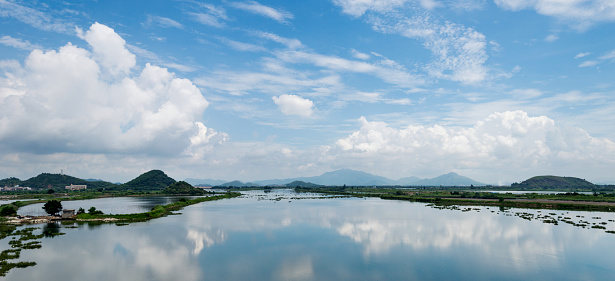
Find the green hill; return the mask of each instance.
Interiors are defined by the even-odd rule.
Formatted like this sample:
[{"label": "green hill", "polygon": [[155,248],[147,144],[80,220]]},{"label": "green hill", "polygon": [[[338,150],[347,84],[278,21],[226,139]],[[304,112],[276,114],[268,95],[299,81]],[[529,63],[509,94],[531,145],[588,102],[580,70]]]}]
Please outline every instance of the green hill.
[{"label": "green hill", "polygon": [[124,184],[117,186],[118,189],[124,189],[146,191],[157,190],[161,190],[176,182],[175,180],[169,177],[163,172],[159,170],[151,170]]},{"label": "green hill", "polygon": [[193,187],[193,186],[184,181],[180,181],[175,183],[174,183],[162,190],[162,193],[168,194],[183,195],[203,195],[207,193],[207,192],[202,189]]},{"label": "green hill", "polygon": [[30,187],[34,189],[41,189],[50,187],[56,189],[66,189],[64,187],[72,184],[77,185],[87,185],[88,189],[101,188],[113,187],[115,184],[103,181],[91,182],[78,178],[72,176],[60,174],[42,173],[35,177],[33,177],[20,183],[13,183],[23,186]]},{"label": "green hill", "polygon": [[13,177],[9,178],[8,178],[0,180],[0,186],[4,187],[5,186],[9,186],[22,185],[22,181],[20,179]]},{"label": "green hill", "polygon": [[514,188],[531,189],[580,189],[595,188],[596,186],[592,183],[583,179],[572,177],[546,176],[536,176],[517,184],[518,183],[514,183],[510,186]]}]

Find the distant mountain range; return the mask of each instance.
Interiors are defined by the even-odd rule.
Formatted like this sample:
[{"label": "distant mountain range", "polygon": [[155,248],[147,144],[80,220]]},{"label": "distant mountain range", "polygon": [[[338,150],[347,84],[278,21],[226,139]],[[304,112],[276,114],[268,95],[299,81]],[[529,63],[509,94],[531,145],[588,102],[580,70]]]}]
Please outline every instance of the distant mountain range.
[{"label": "distant mountain range", "polygon": [[[485,186],[485,184],[451,172],[434,178],[422,179],[415,177],[407,177],[396,180],[359,171],[347,169],[342,169],[322,174],[321,176],[268,180],[244,183],[240,181],[234,181],[191,179],[185,181],[196,186],[231,186],[235,187],[258,186],[283,186],[293,188],[298,186],[305,187],[328,186],[418,186],[432,187],[443,186]],[[44,173],[23,181],[15,177],[0,179],[0,186],[12,186],[17,185],[30,187],[34,189],[45,189],[49,188],[62,189],[69,184],[87,185],[89,189],[150,191],[161,190],[177,182],[159,170],[151,170],[124,184],[116,184],[96,179],[82,179],[67,175]],[[514,183],[510,187],[521,189],[560,189],[581,188],[585,189],[599,187],[583,179],[571,177],[545,176],[536,176],[520,183]]]},{"label": "distant mountain range", "polygon": [[345,185],[350,186],[468,186],[472,185],[479,186],[484,186],[485,184],[454,173],[450,173],[433,178],[427,179],[423,179],[416,177],[406,177],[398,180],[394,180],[364,172],[348,169],[342,169],[325,173],[319,176],[291,178],[287,179],[277,179],[257,181],[246,183],[239,181],[233,181],[229,182],[218,180],[185,179],[191,185],[228,186],[242,187],[247,186],[289,186],[293,182],[301,182],[305,184],[309,184],[329,186],[341,186]]}]

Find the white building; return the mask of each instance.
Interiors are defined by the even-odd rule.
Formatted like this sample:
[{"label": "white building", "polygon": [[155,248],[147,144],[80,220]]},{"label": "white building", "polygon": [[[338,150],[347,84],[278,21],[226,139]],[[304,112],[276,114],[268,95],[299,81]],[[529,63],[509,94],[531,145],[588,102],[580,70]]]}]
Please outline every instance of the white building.
[{"label": "white building", "polygon": [[78,190],[83,190],[87,189],[87,185],[74,185],[72,184],[69,186],[64,187],[68,190],[73,190],[71,191]]}]

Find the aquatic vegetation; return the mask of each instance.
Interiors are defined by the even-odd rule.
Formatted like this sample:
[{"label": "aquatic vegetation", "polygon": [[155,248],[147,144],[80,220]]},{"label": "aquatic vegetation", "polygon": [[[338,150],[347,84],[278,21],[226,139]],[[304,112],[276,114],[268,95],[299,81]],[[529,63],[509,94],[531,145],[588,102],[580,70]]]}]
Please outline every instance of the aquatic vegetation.
[{"label": "aquatic vegetation", "polygon": [[[35,235],[32,233],[40,228],[29,227],[17,230],[17,226],[12,225],[0,224],[0,239],[4,239],[12,236],[12,240],[7,243],[11,246],[11,248],[0,252],[0,276],[5,276],[12,268],[24,268],[36,265],[36,262],[26,262],[22,261],[18,262],[10,262],[7,260],[12,260],[19,259],[22,249],[37,249],[42,247],[40,241],[30,241],[33,240],[42,238],[42,235]],[[28,241],[30,242],[23,242]]]}]

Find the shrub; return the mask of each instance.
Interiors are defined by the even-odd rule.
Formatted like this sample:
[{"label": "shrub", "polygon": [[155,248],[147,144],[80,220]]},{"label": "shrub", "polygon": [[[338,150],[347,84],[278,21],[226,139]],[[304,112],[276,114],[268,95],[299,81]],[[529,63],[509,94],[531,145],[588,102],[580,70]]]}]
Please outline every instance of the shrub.
[{"label": "shrub", "polygon": [[0,208],[0,216],[13,216],[17,214],[17,207],[11,204],[7,204],[9,205],[5,205]]}]

